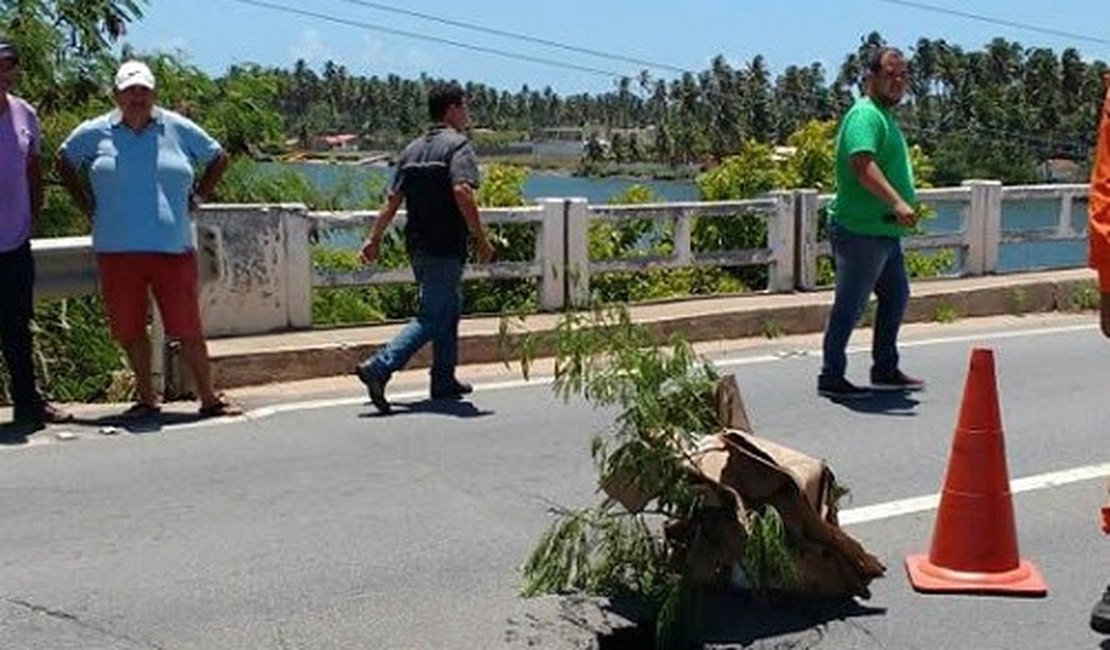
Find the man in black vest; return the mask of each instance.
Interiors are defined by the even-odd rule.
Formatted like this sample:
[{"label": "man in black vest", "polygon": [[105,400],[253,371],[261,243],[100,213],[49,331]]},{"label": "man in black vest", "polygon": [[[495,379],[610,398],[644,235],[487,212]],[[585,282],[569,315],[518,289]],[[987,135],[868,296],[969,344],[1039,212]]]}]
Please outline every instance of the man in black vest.
[{"label": "man in black vest", "polygon": [[377,259],[383,235],[403,202],[406,208],[405,243],[420,290],[419,313],[396,337],[356,368],[356,375],[366,385],[370,399],[379,412],[387,414],[391,409],[383,391],[392,374],[402,368],[425,343],[432,342],[431,395],[432,399],[456,399],[472,391],[472,387],[456,379],[458,328],[461,306],[460,283],[467,250],[468,231],[476,240],[478,261],[487,262],[493,257],[493,248],[481,224],[475,196],[480,180],[475,152],[464,133],[469,121],[465,93],[457,83],[435,85],[429,89],[428,106],[434,126],[424,135],[411,142],[400,155],[386,205],[382,209],[362,250],[362,259],[369,264]]}]

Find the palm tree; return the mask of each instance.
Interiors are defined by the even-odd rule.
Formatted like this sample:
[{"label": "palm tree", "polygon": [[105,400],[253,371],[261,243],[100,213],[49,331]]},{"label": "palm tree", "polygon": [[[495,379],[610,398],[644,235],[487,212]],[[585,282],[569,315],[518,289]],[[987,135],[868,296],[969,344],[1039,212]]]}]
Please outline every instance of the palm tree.
[{"label": "palm tree", "polygon": [[105,50],[126,33],[127,25],[141,17],[147,0],[22,0],[18,2],[6,2],[0,12],[8,32],[18,39],[20,33],[28,33],[36,23],[50,25],[63,34],[66,38],[64,55],[70,53],[84,55],[95,54]]}]

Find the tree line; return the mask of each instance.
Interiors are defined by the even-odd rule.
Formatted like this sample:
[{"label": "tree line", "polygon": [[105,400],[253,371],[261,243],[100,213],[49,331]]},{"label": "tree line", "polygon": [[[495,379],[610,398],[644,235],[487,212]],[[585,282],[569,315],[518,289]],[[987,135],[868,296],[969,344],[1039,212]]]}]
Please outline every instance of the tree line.
[{"label": "tree line", "polygon": [[[633,141],[634,135],[613,138],[613,155],[620,160],[670,163],[715,162],[740,150],[748,141],[780,145],[810,120],[835,120],[851,105],[863,80],[863,62],[870,49],[887,43],[880,33],[871,33],[830,73],[819,63],[788,66],[775,77],[761,55],[738,67],[719,54],[704,71],[686,73],[674,79],[655,78],[646,71],[618,80],[611,92],[560,96],[548,86],[540,89],[524,85],[516,93],[475,82],[466,83],[474,125],[497,131],[536,135],[543,128],[574,126],[618,129],[656,127],[651,144]],[[999,36],[978,50],[968,50],[942,39],[922,38],[906,49],[911,75],[907,100],[900,110],[907,135],[936,161],[935,181],[946,185],[970,177],[992,177],[1014,184],[1037,180],[1038,164],[1055,158],[1085,163],[1091,151],[1106,62],[1085,62],[1076,49],[1028,48]],[[278,89],[278,107],[288,133],[299,134],[345,131],[361,134],[371,142],[396,144],[418,132],[424,122],[423,93],[432,78],[405,79],[395,75],[363,77],[351,74],[344,66],[328,61],[319,74],[301,60],[290,70],[270,68]]]},{"label": "tree line", "polygon": [[[880,33],[870,33],[831,72],[819,63],[789,65],[775,76],[762,55],[738,66],[719,54],[705,70],[659,79],[647,71],[617,80],[611,92],[559,95],[549,86],[505,90],[475,81],[465,81],[474,126],[515,138],[529,137],[551,127],[584,127],[604,130],[655,127],[651,141],[637,142],[635,134],[614,137],[610,155],[618,161],[713,165],[750,142],[781,145],[809,121],[837,119],[850,106],[862,81],[862,64],[870,48],[887,44]],[[1085,164],[1091,151],[1106,62],[1083,60],[1076,49],[1029,48],[999,36],[975,51],[940,39],[922,38],[905,49],[912,73],[907,101],[900,109],[908,137],[933,158],[936,184],[947,185],[969,177],[992,177],[1014,184],[1038,180],[1038,164],[1057,158]],[[146,55],[159,78],[162,102],[188,112],[236,154],[279,150],[286,139],[310,140],[313,135],[340,132],[359,133],[372,148],[395,148],[422,130],[426,121],[425,90],[434,77],[403,78],[394,74],[362,76],[331,60],[316,71],[302,59],[291,68],[236,63],[214,79],[175,53]],[[0,7],[0,25],[25,51],[23,92],[37,104],[55,130],[72,126],[80,112],[108,107],[107,89],[118,59],[111,50],[131,22],[141,20],[146,0],[23,0]]]}]

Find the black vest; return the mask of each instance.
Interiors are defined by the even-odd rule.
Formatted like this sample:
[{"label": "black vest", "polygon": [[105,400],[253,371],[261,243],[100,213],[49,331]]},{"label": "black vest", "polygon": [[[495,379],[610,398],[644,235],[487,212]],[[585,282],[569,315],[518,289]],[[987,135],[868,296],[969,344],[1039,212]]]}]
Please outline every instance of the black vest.
[{"label": "black vest", "polygon": [[409,254],[421,254],[466,257],[468,228],[455,199],[451,173],[452,158],[468,141],[463,135],[451,130],[437,129],[414,141],[405,149],[398,163],[402,177],[401,189],[404,193],[407,215],[405,239]]}]

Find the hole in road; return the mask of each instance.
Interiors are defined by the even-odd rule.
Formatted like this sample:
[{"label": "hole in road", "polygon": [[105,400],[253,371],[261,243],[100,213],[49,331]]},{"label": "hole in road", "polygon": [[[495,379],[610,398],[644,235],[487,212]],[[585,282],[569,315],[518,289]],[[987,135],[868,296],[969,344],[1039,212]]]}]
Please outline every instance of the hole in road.
[{"label": "hole in road", "polygon": [[651,650],[655,647],[653,626],[647,625],[639,625],[632,627],[622,628],[609,634],[598,636],[598,650]]}]

